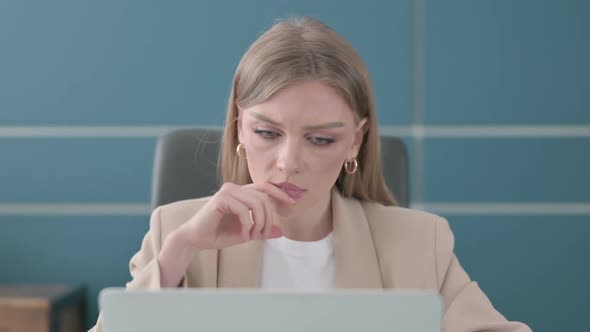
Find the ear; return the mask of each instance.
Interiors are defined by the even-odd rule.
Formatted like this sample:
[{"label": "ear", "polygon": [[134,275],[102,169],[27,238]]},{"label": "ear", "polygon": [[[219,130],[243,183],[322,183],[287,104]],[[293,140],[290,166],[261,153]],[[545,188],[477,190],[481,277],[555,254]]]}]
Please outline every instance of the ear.
[{"label": "ear", "polygon": [[368,118],[365,116],[358,124],[354,134],[353,146],[351,148],[350,155],[349,153],[349,158],[354,158],[357,156],[363,141],[365,135],[368,129]]}]

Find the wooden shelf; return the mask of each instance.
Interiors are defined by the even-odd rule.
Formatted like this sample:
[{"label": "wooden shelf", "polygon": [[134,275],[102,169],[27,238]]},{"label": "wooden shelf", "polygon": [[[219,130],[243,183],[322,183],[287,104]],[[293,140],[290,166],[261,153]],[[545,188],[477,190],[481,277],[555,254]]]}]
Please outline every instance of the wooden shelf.
[{"label": "wooden shelf", "polygon": [[85,288],[62,285],[0,285],[0,332],[81,332],[85,330]]}]

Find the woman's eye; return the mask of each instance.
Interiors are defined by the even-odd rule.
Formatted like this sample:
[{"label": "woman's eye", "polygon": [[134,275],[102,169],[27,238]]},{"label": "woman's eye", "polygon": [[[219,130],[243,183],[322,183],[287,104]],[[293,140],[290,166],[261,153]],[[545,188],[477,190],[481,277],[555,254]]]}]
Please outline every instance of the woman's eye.
[{"label": "woman's eye", "polygon": [[[275,139],[281,135],[274,132],[274,131],[256,128],[252,130],[256,135],[260,136],[264,139],[271,140]],[[308,139],[314,146],[319,147],[323,147],[327,146],[335,141],[334,139],[321,137],[309,137]]]},{"label": "woman's eye", "polygon": [[326,146],[334,142],[335,141],[334,139],[319,137],[311,137],[310,139],[312,142],[314,144],[321,147]]},{"label": "woman's eye", "polygon": [[272,139],[276,138],[276,136],[274,132],[269,130],[257,129],[257,128],[253,130],[254,133],[266,139]]}]

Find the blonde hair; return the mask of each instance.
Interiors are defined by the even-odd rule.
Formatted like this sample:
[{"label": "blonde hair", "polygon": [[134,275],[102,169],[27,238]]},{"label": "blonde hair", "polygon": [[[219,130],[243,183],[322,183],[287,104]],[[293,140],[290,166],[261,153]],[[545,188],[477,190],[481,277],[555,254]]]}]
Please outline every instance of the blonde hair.
[{"label": "blonde hair", "polygon": [[222,140],[219,162],[222,183],[229,182],[241,185],[252,183],[246,163],[237,156],[236,149],[239,142],[237,128],[240,109],[244,109],[266,101],[279,91],[299,82],[313,80],[320,81],[335,89],[347,102],[355,114],[357,124],[363,117],[368,117],[367,130],[357,157],[359,167],[356,173],[349,175],[343,168],[337,179],[336,186],[343,196],[356,198],[360,200],[375,201],[385,205],[397,205],[393,195],[387,187],[383,176],[380,157],[380,138],[378,132],[374,99],[367,68],[351,44],[333,30],[317,20],[307,17],[280,20],[254,42],[243,56],[236,70],[229,98],[225,127]]}]

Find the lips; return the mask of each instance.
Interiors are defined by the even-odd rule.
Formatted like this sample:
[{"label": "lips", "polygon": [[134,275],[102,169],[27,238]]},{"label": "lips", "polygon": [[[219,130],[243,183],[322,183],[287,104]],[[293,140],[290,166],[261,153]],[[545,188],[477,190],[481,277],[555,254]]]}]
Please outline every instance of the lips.
[{"label": "lips", "polygon": [[291,183],[287,182],[281,182],[283,183],[273,184],[285,192],[292,198],[296,200],[300,198],[304,194],[305,190]]}]

